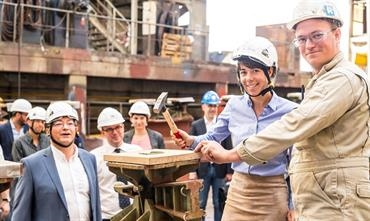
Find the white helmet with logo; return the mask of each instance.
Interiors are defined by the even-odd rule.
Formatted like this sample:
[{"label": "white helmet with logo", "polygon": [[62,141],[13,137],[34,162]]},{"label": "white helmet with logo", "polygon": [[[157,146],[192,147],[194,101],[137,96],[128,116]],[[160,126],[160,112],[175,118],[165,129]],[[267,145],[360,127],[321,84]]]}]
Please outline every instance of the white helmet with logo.
[{"label": "white helmet with logo", "polygon": [[30,102],[24,99],[16,99],[12,104],[10,108],[10,112],[19,112],[28,113],[32,108],[32,106]]},{"label": "white helmet with logo", "polygon": [[97,122],[97,126],[98,130],[102,130],[102,127],[107,126],[109,126],[122,123],[125,121],[121,113],[117,110],[113,108],[109,107],[108,107],[104,109],[103,109],[99,115],[98,118]]},{"label": "white helmet with logo", "polygon": [[301,0],[297,5],[293,12],[293,19],[287,24],[287,28],[291,30],[295,29],[297,24],[305,20],[317,18],[324,18],[336,20],[338,22],[337,24],[339,28],[343,25],[343,21],[339,13],[339,12],[333,2],[329,0]]},{"label": "white helmet with logo", "polygon": [[71,119],[78,121],[78,116],[76,111],[72,106],[65,102],[61,101],[56,101],[58,102],[51,103],[47,109],[46,112],[46,123],[49,124],[53,122],[61,117],[68,117]]},{"label": "white helmet with logo", "polygon": [[277,51],[274,45],[267,39],[266,38],[257,36],[249,40],[234,51],[233,56],[233,60],[239,60],[244,58],[248,58],[264,65],[268,67],[273,67],[278,68],[278,56]]},{"label": "white helmet with logo", "polygon": [[30,120],[41,120],[45,121],[46,119],[46,110],[44,108],[37,106],[33,108],[28,112],[27,118]]},{"label": "white helmet with logo", "polygon": [[130,117],[134,114],[139,114],[146,115],[149,119],[151,115],[150,110],[148,106],[145,102],[141,101],[136,101],[131,107],[128,113]]}]

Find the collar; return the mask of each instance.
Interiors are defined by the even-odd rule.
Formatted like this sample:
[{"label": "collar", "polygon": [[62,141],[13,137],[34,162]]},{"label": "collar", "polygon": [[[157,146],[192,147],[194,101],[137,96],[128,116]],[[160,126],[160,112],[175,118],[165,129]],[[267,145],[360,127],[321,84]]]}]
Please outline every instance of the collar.
[{"label": "collar", "polygon": [[[275,111],[275,109],[276,111],[279,104],[279,100],[278,95],[274,92],[276,91],[272,91],[272,95],[271,99],[267,105],[265,106],[268,107]],[[247,101],[248,106],[252,109],[253,103],[249,95],[245,93],[244,96]]]},{"label": "collar", "polygon": [[[54,146],[52,145],[54,144],[50,144],[51,148],[51,150],[55,159],[60,160],[58,161],[64,160],[66,161],[67,160],[64,154],[64,153]],[[74,151],[73,156],[72,154],[71,160],[77,158],[78,156],[78,148],[74,145],[73,144]]]}]

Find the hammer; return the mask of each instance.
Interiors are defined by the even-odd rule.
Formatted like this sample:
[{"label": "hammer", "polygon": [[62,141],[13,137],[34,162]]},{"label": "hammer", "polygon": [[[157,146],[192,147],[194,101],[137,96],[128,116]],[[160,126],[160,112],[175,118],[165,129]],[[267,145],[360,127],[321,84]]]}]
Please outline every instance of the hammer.
[{"label": "hammer", "polygon": [[[182,139],[182,137],[179,132],[177,127],[174,121],[165,105],[167,99],[168,93],[169,92],[162,92],[156,101],[153,108],[153,112],[158,114],[161,113],[163,113],[162,114],[171,130],[177,139]],[[183,146],[182,149],[186,147],[184,146]]]}]

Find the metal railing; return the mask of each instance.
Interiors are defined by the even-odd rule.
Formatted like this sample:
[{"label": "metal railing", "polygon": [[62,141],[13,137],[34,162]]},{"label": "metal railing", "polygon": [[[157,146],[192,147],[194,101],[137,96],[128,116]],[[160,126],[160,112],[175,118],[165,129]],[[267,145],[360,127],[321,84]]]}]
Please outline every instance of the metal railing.
[{"label": "metal railing", "polygon": [[[137,54],[138,52],[132,53],[129,42],[132,42],[132,36],[138,36],[133,40],[145,46],[145,51],[140,50],[140,53],[147,55],[161,55],[158,52],[153,54],[154,48],[153,42],[157,42],[160,45],[164,44],[162,36],[152,35],[139,35],[136,33],[130,33],[130,25],[134,24],[140,27],[152,27],[168,29],[173,33],[182,37],[188,38],[190,34],[194,32],[188,28],[163,24],[158,24],[139,21],[128,20],[116,9],[112,3],[97,1],[99,5],[94,5],[90,4],[85,11],[72,10],[68,10],[40,5],[33,5],[22,3],[15,3],[4,1],[0,1],[1,9],[1,16],[0,21],[1,29],[1,33],[3,41],[24,42],[23,36],[25,27],[42,32],[40,39],[41,47],[46,47],[44,34],[48,32],[58,30],[64,32],[64,43],[63,47],[67,48],[71,47],[71,35],[74,33],[79,33],[87,36],[91,35],[91,30],[87,28],[76,29],[72,24],[74,18],[80,18],[81,24],[92,25],[96,28],[100,24],[99,32],[103,35],[107,43],[104,49],[106,51],[119,51],[122,53],[127,53],[131,50],[131,54]],[[44,22],[47,14],[51,15],[62,14],[62,16],[57,24],[51,25]],[[186,47],[180,42],[176,50],[179,54],[183,53],[187,53],[191,56],[189,52],[189,47]],[[41,21],[33,22],[29,22],[30,18],[37,16],[37,13]],[[87,43],[87,48],[91,48],[91,39],[86,39]],[[104,12],[95,10],[99,7],[104,7]],[[199,35],[209,36],[207,31]],[[195,31],[199,34],[199,30]]]}]

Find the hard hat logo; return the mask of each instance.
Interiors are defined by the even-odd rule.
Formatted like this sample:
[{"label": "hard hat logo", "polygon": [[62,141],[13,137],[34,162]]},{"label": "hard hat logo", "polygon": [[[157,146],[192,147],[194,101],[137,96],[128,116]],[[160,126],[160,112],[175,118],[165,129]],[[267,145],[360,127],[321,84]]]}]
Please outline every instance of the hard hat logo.
[{"label": "hard hat logo", "polygon": [[324,14],[328,15],[326,16],[330,16],[334,17],[335,16],[335,12],[334,8],[330,5],[325,5],[324,8]]}]

